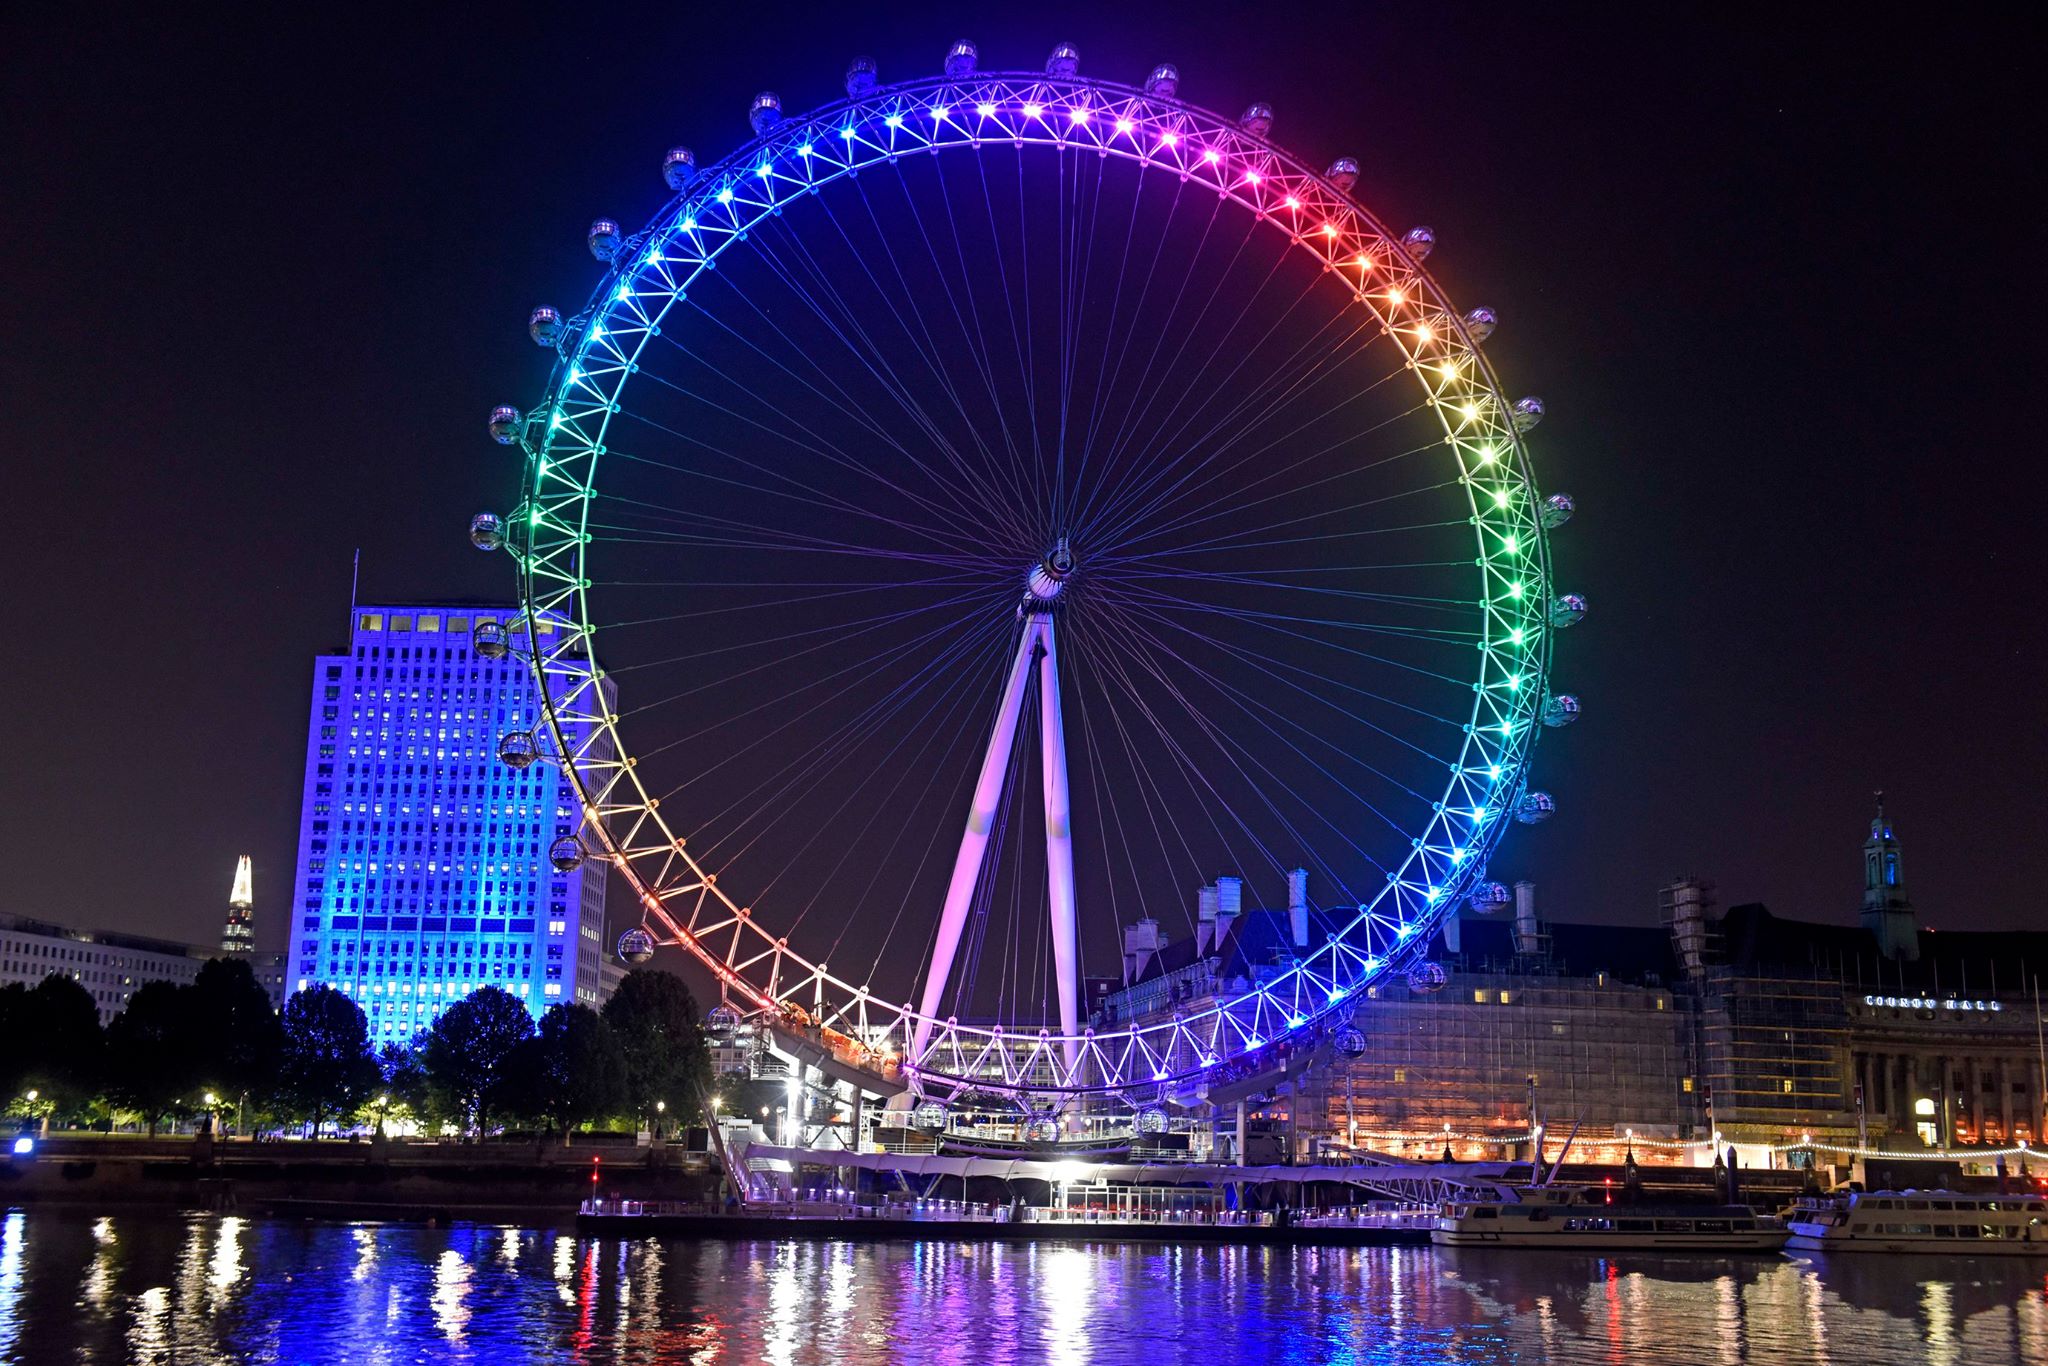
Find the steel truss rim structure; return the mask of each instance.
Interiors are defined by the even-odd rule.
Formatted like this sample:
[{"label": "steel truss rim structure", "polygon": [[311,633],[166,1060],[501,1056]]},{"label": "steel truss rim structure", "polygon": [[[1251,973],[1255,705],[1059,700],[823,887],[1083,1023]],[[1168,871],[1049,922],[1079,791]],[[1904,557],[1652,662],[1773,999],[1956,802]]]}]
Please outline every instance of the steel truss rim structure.
[{"label": "steel truss rim structure", "polygon": [[[642,231],[625,240],[590,305],[568,323],[543,404],[521,417],[515,439],[525,455],[521,505],[510,525],[525,621],[553,624],[552,643],[530,634],[546,735],[582,803],[584,838],[626,878],[657,941],[686,948],[735,997],[773,1026],[810,1037],[844,1065],[919,1094],[998,1093],[1028,1101],[1110,1095],[1136,1103],[1185,1090],[1216,1069],[1304,1037],[1366,986],[1402,969],[1477,879],[1522,794],[1547,678],[1551,641],[1549,548],[1524,438],[1496,374],[1446,295],[1396,236],[1355,199],[1263,136],[1201,107],[1104,80],[1013,72],[941,76],[898,83],[782,121],[693,178]],[[1117,157],[1216,192],[1321,261],[1400,350],[1439,420],[1472,516],[1483,625],[1470,721],[1434,812],[1395,873],[1326,941],[1253,991],[1171,1020],[1064,1036],[928,1018],[806,958],[726,891],[669,824],[619,729],[598,655],[586,573],[590,514],[609,424],[641,354],[692,281],[790,201],[911,153],[974,152],[991,143]],[[929,1029],[924,1053],[907,1056],[920,1021]]]}]

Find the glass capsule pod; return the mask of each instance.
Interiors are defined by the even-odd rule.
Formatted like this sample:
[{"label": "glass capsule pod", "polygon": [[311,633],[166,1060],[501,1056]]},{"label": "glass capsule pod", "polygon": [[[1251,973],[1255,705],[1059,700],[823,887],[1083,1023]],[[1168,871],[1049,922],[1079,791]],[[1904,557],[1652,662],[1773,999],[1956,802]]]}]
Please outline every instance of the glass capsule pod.
[{"label": "glass capsule pod", "polygon": [[1576,624],[1584,618],[1588,609],[1587,599],[1582,595],[1574,593],[1566,593],[1553,598],[1549,606],[1548,619],[1553,628],[1564,629]]},{"label": "glass capsule pod", "polygon": [[1356,159],[1348,156],[1338,158],[1331,163],[1325,173],[1326,178],[1339,190],[1348,192],[1355,186],[1360,174],[1360,165]]},{"label": "glass capsule pod", "polygon": [[1547,792],[1533,790],[1524,794],[1517,803],[1515,809],[1515,820],[1527,825],[1536,825],[1548,820],[1555,814],[1556,807],[1553,797]]},{"label": "glass capsule pod", "polygon": [[1177,67],[1169,63],[1162,63],[1155,67],[1145,80],[1143,89],[1147,95],[1158,98],[1174,98],[1177,94],[1179,75]]},{"label": "glass capsule pod", "polygon": [[1413,994],[1424,995],[1433,994],[1444,989],[1448,980],[1447,971],[1440,962],[1424,959],[1411,966],[1405,977],[1409,989]]},{"label": "glass capsule pod", "polygon": [[773,92],[764,91],[758,94],[752,102],[749,112],[749,122],[756,135],[762,135],[781,122],[783,116],[782,105],[778,95]]},{"label": "glass capsule pod", "polygon": [[1556,529],[1570,520],[1576,509],[1575,500],[1569,493],[1560,492],[1549,495],[1544,501],[1538,516],[1544,529]]},{"label": "glass capsule pod", "polygon": [[502,445],[511,445],[516,440],[521,423],[521,413],[516,407],[504,405],[492,408],[488,423],[488,431],[494,441]]},{"label": "glass capsule pod", "polygon": [[1333,1042],[1333,1047],[1338,1054],[1348,1059],[1355,1059],[1364,1055],[1367,1050],[1367,1041],[1363,1033],[1355,1027],[1347,1026],[1336,1033]]},{"label": "glass capsule pod", "polygon": [[622,247],[623,239],[619,225],[616,221],[600,218],[592,223],[587,235],[586,243],[593,257],[602,262],[610,262],[615,259]]},{"label": "glass capsule pod", "polygon": [[566,329],[560,314],[556,309],[544,305],[535,308],[530,315],[528,328],[530,337],[536,345],[546,348],[553,348],[559,343]]},{"label": "glass capsule pod", "polygon": [[872,94],[879,84],[878,67],[874,58],[865,56],[856,56],[850,63],[845,76],[844,85],[847,96],[853,99],[860,99]]},{"label": "glass capsule pod", "polygon": [[1417,226],[1412,228],[1403,236],[1402,245],[1412,259],[1419,263],[1426,260],[1433,251],[1436,241],[1433,229],[1427,226]]},{"label": "glass capsule pod", "polygon": [[652,934],[643,927],[633,926],[622,933],[617,944],[617,955],[623,961],[637,965],[650,961],[654,955],[655,944]]},{"label": "glass capsule pod", "polygon": [[1138,1111],[1134,1118],[1135,1131],[1141,1134],[1160,1134],[1166,1132],[1169,1126],[1169,1119],[1165,1110],[1155,1106],[1148,1106]]},{"label": "glass capsule pod", "polygon": [[1466,333],[1473,342],[1478,343],[1486,340],[1496,331],[1498,324],[1498,317],[1495,311],[1488,307],[1481,306],[1473,309],[1465,315],[1464,322]]},{"label": "glass capsule pod", "polygon": [[1057,1116],[1044,1115],[1031,1119],[1026,1126],[1026,1138],[1031,1142],[1045,1144],[1057,1142],[1062,1134]]},{"label": "glass capsule pod", "polygon": [[539,757],[539,749],[535,736],[530,731],[516,730],[505,733],[500,738],[497,751],[499,759],[509,767],[522,770],[532,765]]},{"label": "glass capsule pod", "polygon": [[950,78],[959,78],[970,74],[975,70],[978,57],[978,49],[972,41],[964,38],[954,42],[948,50],[943,65],[944,74]]},{"label": "glass capsule pod", "polygon": [[693,150],[687,146],[678,145],[670,148],[665,155],[662,169],[664,181],[672,191],[679,192],[686,188],[695,178],[697,171],[696,159]]},{"label": "glass capsule pod", "polygon": [[555,871],[564,873],[574,871],[585,859],[585,849],[574,835],[564,835],[554,840],[549,847],[548,860]]},{"label": "glass capsule pod", "polygon": [[1506,885],[1498,881],[1483,880],[1473,887],[1468,897],[1468,905],[1476,914],[1485,915],[1498,914],[1512,904],[1512,893]]},{"label": "glass capsule pod", "polygon": [[482,658],[493,660],[502,659],[509,653],[509,645],[504,627],[499,622],[488,620],[478,620],[472,630],[472,642],[475,652]]},{"label": "glass capsule pod", "polygon": [[1526,432],[1531,430],[1541,422],[1546,412],[1544,401],[1538,396],[1530,395],[1517,400],[1512,406],[1511,420],[1517,432]]},{"label": "glass capsule pod", "polygon": [[1047,61],[1045,69],[1048,75],[1060,79],[1072,79],[1078,75],[1080,56],[1077,48],[1072,43],[1060,43],[1052,51]]},{"label": "glass capsule pod", "polygon": [[912,1123],[916,1128],[929,1132],[944,1131],[949,1121],[949,1114],[947,1108],[937,1101],[928,1100],[915,1107],[912,1113]]},{"label": "glass capsule pod", "polygon": [[1553,728],[1561,728],[1572,724],[1579,718],[1581,707],[1579,699],[1573,694],[1553,694],[1545,700],[1541,715],[1541,724]]},{"label": "glass capsule pod", "polygon": [[703,1022],[704,1031],[711,1037],[722,1041],[730,1039],[738,1030],[742,1021],[740,1013],[728,1003],[723,1001],[706,1013]]},{"label": "glass capsule pod", "polygon": [[1264,137],[1270,134],[1275,115],[1271,105],[1263,102],[1253,102],[1240,117],[1240,126],[1255,136]]},{"label": "glass capsule pod", "polygon": [[491,511],[478,512],[471,520],[468,532],[469,540],[474,547],[483,551],[495,551],[504,544],[504,530],[502,521],[498,515]]}]

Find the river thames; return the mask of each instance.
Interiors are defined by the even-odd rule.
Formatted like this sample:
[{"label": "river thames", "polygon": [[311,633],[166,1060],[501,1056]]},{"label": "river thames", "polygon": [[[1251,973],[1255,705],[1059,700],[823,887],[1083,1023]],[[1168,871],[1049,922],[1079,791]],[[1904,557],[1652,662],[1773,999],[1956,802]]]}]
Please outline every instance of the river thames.
[{"label": "river thames", "polygon": [[1236,1366],[1240,1363],[1924,1363],[1959,1366],[2048,1362],[2048,1266],[2011,1259],[1689,1259],[1396,1249],[631,1241],[579,1238],[570,1229],[275,1222],[230,1217],[13,1211],[0,1220],[0,1360],[12,1363],[583,1363],[1063,1363]]}]

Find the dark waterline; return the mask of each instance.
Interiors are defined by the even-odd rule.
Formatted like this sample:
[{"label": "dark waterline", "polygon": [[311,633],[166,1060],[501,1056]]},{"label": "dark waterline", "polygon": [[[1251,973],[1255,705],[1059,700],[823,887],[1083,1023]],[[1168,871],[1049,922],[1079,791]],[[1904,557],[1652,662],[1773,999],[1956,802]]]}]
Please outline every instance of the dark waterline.
[{"label": "dark waterline", "polygon": [[577,1238],[572,1229],[312,1224],[233,1217],[12,1211],[0,1220],[0,1361],[30,1363],[613,1363],[955,1363],[959,1366],[1308,1363],[1817,1363],[1961,1366],[2048,1362],[2048,1266],[2016,1260],[1852,1257],[1830,1263],[1419,1250],[1157,1246],[1111,1247],[654,1241]]}]

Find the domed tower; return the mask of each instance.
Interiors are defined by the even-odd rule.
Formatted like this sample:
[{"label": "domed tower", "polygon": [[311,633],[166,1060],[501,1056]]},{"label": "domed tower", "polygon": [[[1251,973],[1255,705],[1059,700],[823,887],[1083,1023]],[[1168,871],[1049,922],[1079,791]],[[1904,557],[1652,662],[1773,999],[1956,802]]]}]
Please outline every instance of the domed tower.
[{"label": "domed tower", "polygon": [[253,890],[252,861],[249,855],[239,857],[230,896],[228,913],[221,943],[222,954],[232,957],[250,957],[253,953]]},{"label": "domed tower", "polygon": [[1883,806],[1883,793],[1876,793],[1877,807],[1864,848],[1865,886],[1861,911],[1861,925],[1876,938],[1880,953],[1887,958],[1917,960],[1918,952],[1916,916],[1905,890],[1900,847]]}]

